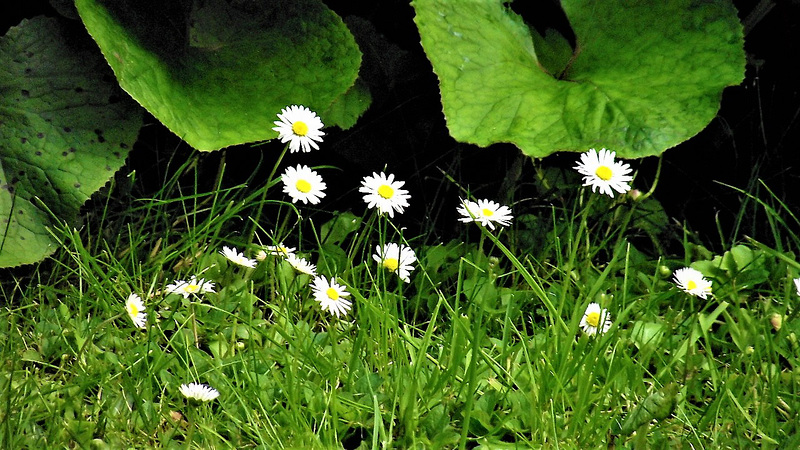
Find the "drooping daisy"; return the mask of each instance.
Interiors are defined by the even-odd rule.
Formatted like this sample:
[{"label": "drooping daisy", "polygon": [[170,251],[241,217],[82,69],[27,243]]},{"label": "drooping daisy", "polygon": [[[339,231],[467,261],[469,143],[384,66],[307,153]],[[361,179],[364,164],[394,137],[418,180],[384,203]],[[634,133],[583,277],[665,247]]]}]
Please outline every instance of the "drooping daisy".
[{"label": "drooping daisy", "polygon": [[310,263],[305,259],[294,254],[295,253],[290,253],[286,258],[287,262],[297,271],[308,275],[315,276],[316,274],[316,266]]},{"label": "drooping daisy", "polygon": [[315,300],[320,303],[322,309],[329,312],[337,317],[347,314],[351,307],[351,302],[345,298],[350,295],[344,287],[335,282],[332,277],[330,281],[324,276],[319,276],[314,278],[312,285],[312,289]]},{"label": "drooping daisy", "polygon": [[304,152],[310,152],[312,147],[318,150],[317,142],[322,142],[322,137],[324,134],[321,130],[324,126],[321,120],[314,112],[303,106],[293,105],[282,109],[281,113],[277,115],[280,120],[273,123],[277,126],[272,129],[279,133],[279,137],[282,143],[289,142],[290,153],[294,153],[301,149]]},{"label": "drooping daisy", "polygon": [[605,308],[601,308],[599,304],[593,302],[588,305],[584,314],[579,324],[583,331],[588,335],[602,334],[608,331],[612,324],[610,313]]},{"label": "drooping daisy", "polygon": [[283,192],[289,195],[294,203],[301,201],[305,203],[317,204],[326,195],[324,191],[326,186],[321,176],[315,171],[304,165],[298,165],[295,167],[287,167],[281,178],[284,185]]},{"label": "drooping daisy", "polygon": [[191,294],[206,293],[214,293],[215,285],[211,282],[207,281],[202,278],[198,279],[194,275],[187,281],[180,280],[166,286],[166,291],[170,293],[174,293],[182,295],[187,299]]},{"label": "drooping daisy", "polygon": [[233,263],[244,267],[253,268],[256,266],[256,261],[252,259],[246,258],[243,253],[239,253],[236,248],[231,248],[224,246],[220,253]]},{"label": "drooping daisy", "polygon": [[674,273],[674,281],[680,289],[691,295],[706,299],[708,294],[710,294],[712,290],[712,283],[703,277],[702,273],[695,269],[686,267],[688,268],[677,269]]},{"label": "drooping daisy", "polygon": [[219,395],[219,392],[215,389],[205,384],[194,382],[187,384],[182,384],[179,389],[182,394],[187,398],[191,400],[206,402],[216,399]]},{"label": "drooping daisy", "polygon": [[395,181],[393,173],[387,176],[382,172],[379,174],[374,172],[372,176],[365,176],[358,191],[365,194],[363,198],[369,208],[377,208],[380,214],[388,213],[389,217],[393,217],[395,211],[399,213],[403,213],[405,207],[409,207],[408,200],[410,196],[407,190],[400,188],[406,183],[402,181]]},{"label": "drooping daisy", "polygon": [[127,299],[125,305],[126,311],[133,322],[138,328],[146,328],[146,323],[147,315],[145,312],[145,307],[142,300],[137,294],[131,293]]},{"label": "drooping daisy", "polygon": [[598,153],[594,148],[580,155],[581,162],[573,168],[584,176],[583,182],[583,186],[591,186],[594,193],[599,189],[601,194],[606,194],[613,198],[615,192],[624,193],[632,189],[628,183],[633,177],[629,175],[632,170],[628,164],[614,161],[615,153],[604,148]]},{"label": "drooping daisy", "polygon": [[414,270],[413,264],[417,259],[415,253],[411,248],[404,245],[399,245],[395,243],[387,243],[381,249],[380,245],[376,246],[376,252],[372,258],[383,267],[391,272],[397,273],[398,277],[406,283],[410,282],[409,274]]},{"label": "drooping daisy", "polygon": [[793,279],[793,281],[795,285],[797,291],[797,295],[800,296],[800,278],[795,278],[797,279]]},{"label": "drooping daisy", "polygon": [[487,199],[483,199],[476,202],[468,200],[461,200],[461,205],[457,208],[462,217],[458,219],[465,223],[473,221],[479,223],[493,231],[496,223],[502,226],[509,226],[513,217],[511,213],[511,209],[508,207]]},{"label": "drooping daisy", "polygon": [[263,250],[259,251],[258,255],[256,257],[257,260],[262,261],[266,258],[267,255],[278,256],[285,258],[292,254],[296,251],[296,248],[286,246],[281,242],[276,245],[269,245],[265,246]]}]

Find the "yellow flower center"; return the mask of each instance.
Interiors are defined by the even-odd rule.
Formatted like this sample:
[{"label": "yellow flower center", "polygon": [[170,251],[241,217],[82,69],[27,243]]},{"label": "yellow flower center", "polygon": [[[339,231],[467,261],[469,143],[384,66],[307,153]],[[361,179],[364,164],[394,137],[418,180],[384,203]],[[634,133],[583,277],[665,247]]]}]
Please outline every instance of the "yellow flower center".
[{"label": "yellow flower center", "polygon": [[129,306],[129,314],[132,316],[138,316],[139,312],[139,311],[136,305],[132,303]]},{"label": "yellow flower center", "polygon": [[186,292],[193,293],[199,291],[200,287],[199,285],[193,284],[188,284],[185,288]]},{"label": "yellow flower center", "polygon": [[393,258],[385,258],[382,263],[383,267],[384,267],[390,271],[393,272],[397,269],[399,265],[399,261],[397,259]]},{"label": "yellow flower center", "polygon": [[586,323],[587,323],[593,327],[598,327],[600,320],[600,313],[596,312],[592,312],[586,315]]},{"label": "yellow flower center", "polygon": [[391,199],[394,193],[394,191],[390,186],[386,185],[381,185],[377,190],[377,192],[382,198],[387,199]]},{"label": "yellow flower center", "polygon": [[698,287],[696,282],[693,280],[689,280],[687,283],[687,289],[689,290],[693,290],[697,288]]},{"label": "yellow flower center", "polygon": [[613,175],[612,171],[609,167],[605,166],[599,166],[596,170],[596,175],[601,179],[605,181],[607,181],[611,179]]},{"label": "yellow flower center", "polygon": [[494,215],[494,212],[491,210],[487,208],[483,208],[482,211],[482,215],[486,217],[490,217]]},{"label": "yellow flower center", "polygon": [[307,193],[311,191],[311,185],[308,181],[301,179],[296,182],[296,186],[297,190],[303,193]]},{"label": "yellow flower center", "polygon": [[332,300],[336,300],[339,298],[339,294],[337,290],[331,287],[326,290],[326,295]]},{"label": "yellow flower center", "polygon": [[295,135],[300,136],[304,136],[308,133],[309,129],[308,125],[304,122],[300,121],[297,121],[292,124],[292,130]]}]

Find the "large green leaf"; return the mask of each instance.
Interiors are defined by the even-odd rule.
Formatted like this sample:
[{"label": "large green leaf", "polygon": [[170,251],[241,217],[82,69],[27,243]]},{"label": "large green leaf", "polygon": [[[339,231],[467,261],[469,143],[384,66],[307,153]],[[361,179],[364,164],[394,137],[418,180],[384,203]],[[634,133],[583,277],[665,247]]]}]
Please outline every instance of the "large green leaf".
[{"label": "large green leaf", "polygon": [[557,151],[583,151],[592,147],[614,149],[620,157],[635,158],[660,153],[698,133],[717,114],[722,88],[742,82],[744,61],[742,29],[733,6],[726,0],[638,0],[618,1],[596,0],[562,0],[562,5],[576,37],[576,52],[563,73],[552,75],[540,65],[563,59],[556,55],[536,55],[540,52],[557,51],[558,45],[533,45],[553,39],[532,37],[531,30],[520,17],[505,7],[503,0],[413,0],[423,47],[439,78],[442,101],[449,131],[455,139],[484,146],[500,142],[515,143],[527,156],[542,157]]},{"label": "large green leaf", "polygon": [[141,109],[119,90],[108,67],[95,46],[81,28],[72,29],[53,19],[39,17],[20,23],[0,39],[0,268],[40,261],[56,248],[46,228],[51,222],[50,211],[61,220],[72,221],[85,201],[105,184],[122,165],[141,125]]},{"label": "large green leaf", "polygon": [[[361,56],[354,39],[339,17],[317,0],[297,0],[292,2],[243,0],[229,2],[224,0],[165,2],[134,0],[77,0],[76,5],[86,28],[97,42],[124,89],[173,132],[198,150],[214,150],[231,145],[275,138],[278,134],[271,129],[281,109],[292,104],[301,104],[319,113],[325,111],[350,89],[357,77]],[[354,103],[361,106],[344,117],[337,115],[334,121],[321,118],[328,126],[353,121],[366,109],[366,104]]]}]

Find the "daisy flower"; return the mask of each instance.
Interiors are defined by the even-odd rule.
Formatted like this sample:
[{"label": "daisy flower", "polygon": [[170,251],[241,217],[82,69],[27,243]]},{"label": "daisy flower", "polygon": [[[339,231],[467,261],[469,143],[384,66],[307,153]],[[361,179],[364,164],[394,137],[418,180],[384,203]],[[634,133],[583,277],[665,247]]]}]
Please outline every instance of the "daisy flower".
[{"label": "daisy flower", "polygon": [[410,197],[407,190],[400,188],[406,183],[402,181],[395,181],[392,173],[387,177],[385,173],[381,172],[380,174],[374,172],[372,176],[365,176],[358,191],[365,194],[363,198],[369,208],[377,208],[381,214],[388,213],[389,217],[393,217],[396,210],[399,213],[403,213],[405,207],[409,207],[408,200]]},{"label": "daisy flower", "polygon": [[145,307],[140,297],[136,293],[131,293],[127,299],[125,305],[125,309],[135,326],[139,328],[145,328],[147,315],[144,311]]},{"label": "daisy flower", "polygon": [[795,278],[797,279],[793,279],[797,292],[798,296],[800,296],[800,278]]},{"label": "daisy flower", "polygon": [[465,223],[473,221],[479,223],[493,231],[495,227],[494,223],[504,226],[509,226],[513,217],[511,213],[511,209],[508,207],[487,199],[483,199],[476,202],[468,200],[461,200],[461,205],[457,208],[462,217],[458,219]]},{"label": "daisy flower", "polygon": [[236,248],[230,248],[226,246],[223,246],[223,250],[219,252],[230,261],[237,265],[250,268],[255,268],[256,264],[256,261],[245,257],[243,253],[239,253]]},{"label": "daisy flower", "polygon": [[376,246],[376,252],[372,258],[383,267],[391,272],[397,273],[398,277],[406,283],[410,282],[409,274],[414,270],[413,264],[417,259],[412,249],[404,245],[400,245],[393,243],[389,243],[382,246]]},{"label": "daisy flower", "polygon": [[257,261],[261,261],[265,260],[268,255],[276,256],[280,256],[285,258],[292,254],[296,251],[296,248],[285,246],[282,242],[276,245],[268,245],[264,247],[264,249],[259,251],[256,257]]},{"label": "daisy flower", "polygon": [[614,196],[614,190],[620,193],[624,193],[632,189],[628,183],[633,177],[629,175],[632,170],[628,164],[614,161],[615,156],[615,152],[602,148],[598,154],[595,149],[591,149],[585,153],[581,154],[580,158],[581,162],[573,168],[584,176],[583,182],[583,186],[591,186],[594,193],[599,189],[601,194],[606,194],[613,198]]},{"label": "daisy flower", "polygon": [[324,133],[320,131],[324,126],[321,120],[314,112],[303,106],[292,105],[285,108],[277,115],[280,120],[273,123],[277,126],[272,129],[279,133],[279,137],[282,143],[289,142],[290,153],[294,153],[301,149],[304,152],[310,152],[312,147],[317,150],[319,149],[317,142],[322,142],[322,137]]},{"label": "daisy flower", "polygon": [[712,283],[703,277],[702,273],[695,269],[691,268],[682,268],[674,272],[674,281],[680,289],[691,295],[706,299],[708,294],[710,294],[712,290]]},{"label": "daisy flower", "polygon": [[312,289],[315,300],[320,303],[322,309],[328,311],[337,317],[347,314],[351,307],[351,302],[344,297],[350,296],[345,288],[337,283],[332,278],[329,282],[324,275],[314,278],[312,285]]},{"label": "daisy flower", "polygon": [[295,167],[287,167],[281,178],[284,185],[283,192],[289,195],[292,199],[293,204],[299,202],[315,204],[319,203],[321,198],[325,197],[324,189],[327,187],[319,174],[305,165],[298,165]]},{"label": "daisy flower", "polygon": [[310,263],[305,259],[294,254],[295,253],[290,253],[286,258],[287,262],[297,271],[308,275],[315,276],[316,274],[316,266]]},{"label": "daisy flower", "polygon": [[214,293],[215,285],[211,282],[207,281],[202,278],[198,279],[194,275],[187,281],[180,280],[168,285],[166,288],[166,292],[180,294],[187,298],[192,294],[205,293]]},{"label": "daisy flower", "polygon": [[179,389],[182,394],[188,399],[206,402],[216,399],[219,395],[219,392],[215,389],[205,384],[193,382],[188,384],[182,384]]},{"label": "daisy flower", "polygon": [[610,313],[605,309],[600,307],[598,303],[593,302],[588,305],[584,314],[579,324],[583,331],[588,335],[602,334],[608,331],[612,324]]}]

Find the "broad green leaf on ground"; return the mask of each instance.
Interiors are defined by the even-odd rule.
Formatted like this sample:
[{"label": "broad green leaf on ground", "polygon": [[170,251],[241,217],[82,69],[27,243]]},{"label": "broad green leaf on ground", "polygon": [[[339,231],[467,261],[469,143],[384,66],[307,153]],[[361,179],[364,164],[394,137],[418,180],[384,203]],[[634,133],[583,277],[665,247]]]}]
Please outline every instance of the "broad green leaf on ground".
[{"label": "broad green leaf on ground", "polygon": [[277,1],[236,1],[212,0],[201,2],[166,2],[154,8],[154,3],[133,0],[77,0],[76,5],[86,28],[96,41],[115,73],[122,88],[173,132],[197,149],[208,151],[232,145],[275,138],[278,134],[271,129],[281,109],[292,104],[301,104],[318,113],[327,126],[352,123],[367,108],[363,102],[356,102],[356,109],[348,99],[348,109],[341,108],[333,121],[321,115],[353,86],[360,66],[361,54],[352,36],[340,18],[319,0]]},{"label": "broad green leaf on ground", "polygon": [[123,164],[141,126],[141,109],[119,89],[107,65],[94,44],[80,27],[68,27],[55,19],[36,17],[10,29],[0,42],[0,268],[37,262],[56,250],[55,244],[46,228],[51,222],[50,211],[61,220],[70,221],[74,220],[82,204],[106,183]]},{"label": "broad green leaf on ground", "polygon": [[[722,88],[742,82],[745,62],[742,29],[730,1],[688,0],[671,1],[653,0],[610,1],[565,0],[561,2],[576,37],[576,48],[571,62],[558,79],[542,68],[538,61],[561,60],[557,55],[538,55],[529,27],[500,0],[413,0],[422,45],[439,79],[442,102],[450,134],[457,140],[484,146],[500,142],[515,143],[527,156],[542,157],[557,151],[576,151],[604,147],[615,150],[620,157],[635,158],[657,154],[695,135],[711,121],[719,108]],[[545,45],[542,52],[559,46]]]}]

